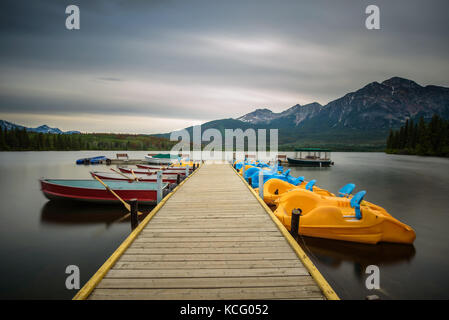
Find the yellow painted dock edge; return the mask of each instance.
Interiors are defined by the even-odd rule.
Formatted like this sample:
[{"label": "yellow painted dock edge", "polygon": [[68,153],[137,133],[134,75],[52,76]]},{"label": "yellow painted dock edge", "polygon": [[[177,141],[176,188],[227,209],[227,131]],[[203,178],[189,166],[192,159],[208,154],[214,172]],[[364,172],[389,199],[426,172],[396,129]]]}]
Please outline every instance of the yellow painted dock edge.
[{"label": "yellow painted dock edge", "polygon": [[241,179],[256,198],[277,226],[290,245],[309,272],[320,288],[325,296],[329,300],[341,300],[329,284],[302,249],[297,242],[274,214],[270,208],[266,204],[255,191],[240,174],[236,171],[232,165],[231,166],[234,171]]},{"label": "yellow painted dock edge", "polygon": [[185,179],[170,193],[161,200],[161,201],[130,234],[115,251],[105,262],[90,279],[78,292],[73,298],[73,300],[84,300],[88,298],[91,293],[106,274],[113,266],[116,262],[123,254],[136,238],[149,222],[157,213],[162,207],[169,198],[192,176],[204,165],[200,164],[199,168],[193,172]]}]

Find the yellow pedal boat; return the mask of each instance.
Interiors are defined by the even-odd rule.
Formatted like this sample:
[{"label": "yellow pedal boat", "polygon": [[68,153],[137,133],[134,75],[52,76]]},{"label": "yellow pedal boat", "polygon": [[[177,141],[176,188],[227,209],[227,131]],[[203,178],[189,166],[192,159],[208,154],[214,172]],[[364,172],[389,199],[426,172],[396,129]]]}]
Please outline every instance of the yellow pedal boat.
[{"label": "yellow pedal boat", "polygon": [[307,189],[316,193],[320,195],[327,196],[335,197],[336,195],[324,189],[318,187],[314,185],[314,180],[310,181],[304,181],[296,186],[286,181],[274,178],[269,180],[264,183],[264,200],[268,205],[272,206],[276,206],[276,200],[283,196],[287,192],[297,189]]},{"label": "yellow pedal boat", "polygon": [[293,209],[300,209],[302,213],[299,224],[299,234],[307,236],[372,244],[376,244],[379,242],[387,242],[412,244],[416,237],[414,230],[410,227],[394,218],[382,208],[378,206],[362,200],[366,191],[362,191],[350,198],[326,196],[301,188],[297,188],[287,192],[275,201],[277,208],[274,213],[287,229],[291,229],[291,215]]}]

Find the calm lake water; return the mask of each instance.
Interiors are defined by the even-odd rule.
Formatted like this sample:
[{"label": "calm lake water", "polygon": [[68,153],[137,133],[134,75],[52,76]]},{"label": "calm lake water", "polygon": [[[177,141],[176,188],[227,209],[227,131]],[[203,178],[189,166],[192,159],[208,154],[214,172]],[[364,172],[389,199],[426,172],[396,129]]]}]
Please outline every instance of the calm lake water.
[{"label": "calm lake water", "polygon": [[[357,185],[356,191],[367,190],[365,199],[384,207],[395,217],[413,227],[418,235],[413,246],[388,244],[366,245],[312,238],[302,238],[299,242],[340,297],[346,299],[364,299],[366,295],[376,294],[385,299],[448,299],[449,294],[446,288],[449,284],[449,231],[449,180],[448,159],[385,155],[381,153],[333,153],[335,166],[331,168],[292,168],[293,176],[303,175],[308,179],[317,179],[318,185],[334,192],[350,181]],[[75,166],[74,161],[79,158],[98,155],[114,157],[116,152],[0,152],[0,199],[2,204],[0,214],[0,299],[71,299],[76,292],[65,289],[65,270],[68,265],[78,265],[81,271],[81,286],[85,283],[112,253],[131,231],[129,221],[116,222],[127,211],[119,206],[63,205],[50,202],[42,195],[38,181],[40,177],[55,178],[83,178],[90,179],[89,170],[110,170],[101,166]],[[381,290],[368,291],[365,287],[365,267],[372,264],[379,265]],[[146,152],[127,152],[131,158],[142,158]]]},{"label": "calm lake water", "polygon": [[[351,182],[357,184],[354,191],[367,190],[365,199],[383,207],[396,218],[414,228],[417,237],[413,245],[406,245],[382,243],[377,245],[369,245],[313,238],[304,238],[300,243],[323,275],[342,299],[362,299],[369,295],[376,294],[383,299],[448,299],[449,271],[449,208],[449,159],[412,156],[387,155],[382,153],[334,153],[332,158],[336,165],[331,168],[292,168],[293,176],[303,175],[308,179],[317,179],[317,184],[335,193],[345,184]],[[365,271],[368,265],[377,265],[380,269],[380,290],[366,290],[365,285],[366,276]]]}]

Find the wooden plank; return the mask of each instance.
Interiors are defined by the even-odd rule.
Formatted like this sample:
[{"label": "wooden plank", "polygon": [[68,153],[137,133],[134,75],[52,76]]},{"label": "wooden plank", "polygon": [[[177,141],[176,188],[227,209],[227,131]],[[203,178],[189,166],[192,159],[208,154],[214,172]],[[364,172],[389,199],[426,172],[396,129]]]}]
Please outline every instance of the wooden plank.
[{"label": "wooden plank", "polygon": [[189,232],[196,233],[200,232],[219,233],[233,233],[237,232],[246,233],[270,232],[274,232],[272,227],[260,227],[262,228],[254,227],[243,227],[235,226],[231,228],[222,228],[210,227],[206,226],[203,228],[200,226],[189,228],[183,228],[182,226],[179,228],[173,228],[172,226],[160,227],[155,227],[149,226],[141,233],[144,234],[162,232]]},{"label": "wooden plank", "polygon": [[290,298],[294,299],[307,298],[320,298],[322,295],[319,289],[315,284],[310,286],[275,287],[239,288],[224,288],[190,289],[130,289],[96,289],[92,294],[91,299],[111,299],[130,300],[143,299],[166,300],[176,300],[180,299],[197,300],[207,300],[213,297],[217,299],[235,300],[248,299],[286,299]]},{"label": "wooden plank", "polygon": [[157,262],[148,262],[144,261],[130,262],[124,262],[120,261],[115,264],[114,269],[131,269],[135,270],[144,269],[200,269],[229,268],[238,269],[247,268],[251,269],[256,268],[304,268],[299,261],[290,259],[290,260],[259,260],[254,261],[242,260],[216,261],[195,261]]},{"label": "wooden plank", "polygon": [[158,238],[169,237],[176,237],[181,238],[185,237],[189,238],[198,237],[231,237],[254,236],[278,236],[279,232],[275,231],[261,232],[247,232],[243,231],[237,232],[211,232],[205,231],[201,232],[193,231],[181,231],[177,230],[175,233],[174,231],[170,232],[165,230],[164,231],[142,232],[138,237],[154,237]]},{"label": "wooden plank", "polygon": [[140,239],[133,242],[133,248],[145,248],[149,249],[156,248],[189,248],[193,247],[200,248],[245,248],[248,252],[249,248],[262,247],[284,247],[285,240],[281,239],[276,241],[246,241],[246,242],[238,240],[236,241],[231,241],[199,242],[191,242],[193,241],[185,242],[155,242],[141,241]]},{"label": "wooden plank", "polygon": [[275,235],[262,237],[257,235],[253,236],[228,237],[224,236],[208,237],[200,237],[202,236],[194,237],[186,237],[182,238],[178,237],[171,237],[168,233],[166,237],[143,237],[139,236],[135,242],[138,243],[142,242],[153,243],[167,243],[171,242],[176,243],[191,243],[192,246],[195,244],[203,242],[233,242],[238,241],[242,243],[247,242],[262,242],[260,241],[268,242],[285,241],[285,238],[280,235]]},{"label": "wooden plank", "polygon": [[249,250],[253,253],[276,253],[291,252],[290,248],[286,246],[278,247],[254,247],[250,249],[247,247],[227,247],[221,248],[219,247],[215,248],[211,247],[207,248],[202,247],[174,248],[139,248],[133,246],[127,249],[127,254],[173,254],[171,255],[180,254],[202,254],[229,253],[233,254],[242,253],[247,253]]},{"label": "wooden plank", "polygon": [[232,221],[238,223],[239,221],[252,222],[258,222],[271,221],[271,219],[264,217],[260,217],[260,215],[250,215],[252,216],[246,215],[244,216],[240,214],[233,215],[228,215],[224,216],[222,215],[218,215],[210,216],[212,215],[190,216],[182,215],[176,216],[172,215],[169,217],[162,216],[156,217],[151,221],[151,224],[162,223],[171,223],[175,222],[177,223],[200,222],[211,222],[209,221],[218,222],[227,222]]},{"label": "wooden plank", "polygon": [[104,278],[182,278],[209,277],[213,278],[220,277],[251,277],[274,276],[297,276],[308,275],[306,268],[271,268],[249,269],[248,268],[238,269],[219,268],[213,269],[190,269],[180,270],[176,269],[168,270],[151,269],[147,270],[126,270],[113,268]]},{"label": "wooden plank", "polygon": [[282,277],[238,277],[216,278],[212,282],[210,278],[156,278],[134,279],[124,279],[106,278],[99,284],[98,288],[108,289],[117,288],[125,289],[128,288],[142,289],[173,288],[218,288],[247,287],[294,286],[313,285],[314,283],[313,279],[309,276],[286,276]]},{"label": "wooden plank", "polygon": [[119,261],[197,261],[202,260],[215,261],[238,260],[248,260],[252,261],[259,260],[279,260],[290,259],[297,260],[297,256],[291,252],[287,252],[283,253],[270,253],[269,255],[265,253],[252,253],[230,254],[217,253],[215,254],[179,254],[175,255],[171,254],[158,254],[150,255],[138,254],[138,255],[126,253],[121,257]]},{"label": "wooden plank", "polygon": [[239,225],[234,222],[217,223],[212,221],[208,222],[210,221],[198,223],[197,222],[189,223],[156,223],[149,226],[147,230],[150,231],[160,229],[171,229],[169,230],[178,229],[209,229],[213,231],[215,230],[219,231],[225,229],[238,230],[253,229],[263,231],[268,231],[273,229],[267,226],[267,223],[263,223],[257,222],[258,223],[250,222],[241,222]]},{"label": "wooden plank", "polygon": [[257,215],[245,215],[238,213],[233,212],[235,214],[224,217],[220,215],[209,216],[191,215],[172,215],[169,217],[160,216],[156,219],[154,217],[155,222],[164,222],[169,223],[176,222],[180,223],[184,221],[187,222],[218,221],[218,219],[225,221],[223,222],[234,221],[250,221],[248,222],[255,221],[271,221],[271,219],[266,219],[265,217],[261,217]]}]

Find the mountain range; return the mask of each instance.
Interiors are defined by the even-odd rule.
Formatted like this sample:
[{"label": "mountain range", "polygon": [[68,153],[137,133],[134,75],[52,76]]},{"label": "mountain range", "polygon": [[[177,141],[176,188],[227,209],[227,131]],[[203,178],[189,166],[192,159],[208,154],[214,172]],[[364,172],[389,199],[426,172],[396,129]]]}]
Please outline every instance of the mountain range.
[{"label": "mountain range", "polygon": [[[449,119],[449,88],[445,87],[432,85],[422,86],[411,80],[396,77],[380,82],[373,82],[356,91],[348,93],[343,96],[324,105],[316,102],[304,105],[297,104],[281,112],[276,113],[267,108],[259,109],[237,118],[221,119],[207,122],[201,125],[202,131],[212,128],[219,129],[224,137],[224,129],[279,129],[279,150],[291,150],[297,147],[313,146],[318,147],[329,147],[335,150],[384,150],[390,129],[396,129],[403,125],[407,119],[417,119],[421,116],[429,120],[435,113],[445,119]],[[9,130],[16,128],[34,132],[61,134],[76,134],[80,131],[64,131],[44,125],[34,128],[30,128],[5,121],[0,119],[0,128]],[[170,133],[153,135],[168,138]],[[187,128],[192,137],[193,127]]]},{"label": "mountain range", "polygon": [[38,127],[34,128],[31,128],[20,125],[3,120],[0,120],[0,128],[3,130],[10,130],[17,129],[22,130],[24,129],[29,132],[43,133],[62,134],[74,134],[81,133],[78,131],[68,131],[64,132],[58,128],[52,128],[46,125],[42,125]]},{"label": "mountain range", "polygon": [[[373,82],[354,92],[350,92],[339,98],[330,102],[324,106],[316,102],[304,105],[297,104],[277,114],[266,108],[256,110],[235,119],[230,118],[212,121],[202,124],[202,130],[213,128],[219,129],[223,134],[225,129],[279,129],[279,147],[287,151],[299,146],[324,146],[342,150],[380,150],[384,148],[390,128],[399,128],[408,119],[416,119],[422,116],[426,119],[430,119],[435,113],[448,120],[449,116],[449,88],[432,85],[422,86],[411,80],[397,77],[380,82]],[[192,127],[188,127],[188,131],[192,132]],[[162,134],[167,138],[170,134]]]}]

